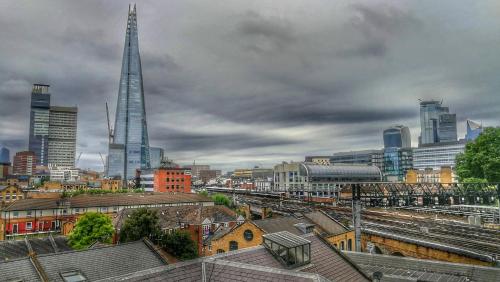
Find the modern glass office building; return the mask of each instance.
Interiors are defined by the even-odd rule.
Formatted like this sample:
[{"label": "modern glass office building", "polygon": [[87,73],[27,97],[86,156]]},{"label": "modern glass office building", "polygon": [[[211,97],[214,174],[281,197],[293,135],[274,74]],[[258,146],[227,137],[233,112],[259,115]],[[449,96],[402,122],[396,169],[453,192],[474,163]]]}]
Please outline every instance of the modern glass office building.
[{"label": "modern glass office building", "polygon": [[384,144],[384,148],[398,147],[399,148],[411,148],[411,136],[409,128],[405,126],[401,125],[397,125],[384,130],[383,134]]},{"label": "modern glass office building", "polygon": [[151,168],[158,168],[161,166],[161,162],[164,158],[164,151],[162,148],[154,147],[150,147],[150,162]]},{"label": "modern glass office building", "polygon": [[122,67],[120,81],[113,136],[109,149],[107,176],[119,176],[123,179],[129,179],[134,178],[136,169],[150,168],[149,147],[142,74],[141,61],[139,52],[136,7],[129,8],[128,17],[122,63]]},{"label": "modern glass office building", "polygon": [[412,169],[413,165],[413,156],[411,148],[402,148],[393,147],[384,149],[384,155],[383,172],[385,180],[393,182],[403,181],[408,170]]},{"label": "modern glass office building", "polygon": [[4,164],[6,163],[10,163],[10,150],[5,147],[1,147],[0,150],[0,163]]},{"label": "modern glass office building", "polygon": [[442,102],[430,100],[432,101],[420,101],[420,114],[421,134],[419,138],[419,145],[432,144],[442,142],[452,142],[457,140],[456,115],[449,113],[449,107],[442,107]]},{"label": "modern glass office building", "polygon": [[31,98],[30,124],[29,141],[29,151],[35,152],[36,165],[48,166],[48,148],[49,128],[50,100],[49,85],[41,84],[34,84],[32,89]]},{"label": "modern glass office building", "polygon": [[457,154],[464,152],[466,143],[464,142],[456,142],[458,141],[446,143],[425,145],[418,148],[413,148],[413,167],[416,169],[424,169],[431,168],[438,171],[442,167],[451,167],[452,169],[455,167],[456,161],[455,161]]},{"label": "modern glass office building", "polygon": [[468,141],[472,141],[474,140],[482,133],[483,129],[482,124],[479,123],[471,120],[467,120],[466,136],[466,140]]}]

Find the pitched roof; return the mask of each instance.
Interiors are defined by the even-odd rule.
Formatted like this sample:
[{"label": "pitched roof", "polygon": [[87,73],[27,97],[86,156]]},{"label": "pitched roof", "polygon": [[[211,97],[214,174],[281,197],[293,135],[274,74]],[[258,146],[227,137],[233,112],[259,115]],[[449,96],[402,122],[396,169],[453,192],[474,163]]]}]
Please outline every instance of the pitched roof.
[{"label": "pitched roof", "polygon": [[15,201],[3,210],[10,211],[47,209],[54,209],[62,206],[73,208],[104,207],[119,206],[147,205],[158,204],[198,203],[203,202],[214,202],[209,198],[201,195],[188,193],[117,193],[112,194],[90,195],[78,195],[70,198],[60,199],[26,199]]},{"label": "pitched roof", "polygon": [[62,236],[54,236],[54,245],[49,237],[43,238],[31,238],[23,240],[19,240],[11,241],[13,240],[0,241],[0,262],[19,258],[28,257],[30,247],[37,255],[60,252],[72,250],[71,249],[68,244],[66,237]]},{"label": "pitched roof", "polygon": [[[225,206],[219,205],[209,206],[191,205],[189,206],[177,206],[167,207],[149,208],[147,209],[157,211],[160,227],[163,229],[171,229],[179,227],[179,222],[181,223],[197,225],[201,225],[204,220],[208,218],[213,223],[219,223],[235,221],[237,220],[237,214],[233,211]],[[137,209],[125,209],[120,211],[118,215],[114,220],[114,224],[117,229],[120,229],[126,218]]]},{"label": "pitched roof", "polygon": [[287,231],[293,234],[297,235],[301,235],[304,233],[300,229],[293,225],[300,223],[315,224],[311,220],[307,218],[303,218],[299,219],[294,217],[278,217],[276,218],[271,218],[260,220],[253,221],[255,224],[267,233],[274,233],[282,231]]},{"label": "pitched roof", "polygon": [[[336,281],[369,281],[369,279],[357,266],[335,249],[315,235],[307,235],[303,237],[311,242],[311,263],[301,268],[300,272],[312,273],[316,273],[329,280]],[[224,260],[234,261],[253,264],[261,266],[267,266],[284,269],[284,266],[275,259],[262,245],[245,252],[239,252],[232,254],[229,252],[224,258]]]},{"label": "pitched roof", "polygon": [[27,282],[36,281],[41,281],[41,280],[30,258],[27,257],[19,259],[13,260],[6,262],[0,262],[0,271],[1,275],[0,280],[5,281],[23,281]]},{"label": "pitched roof", "polygon": [[500,268],[492,267],[487,267],[474,265],[453,263],[438,261],[383,255],[345,251],[344,253],[365,271],[370,274],[376,271],[381,271],[386,278],[391,278],[395,280],[410,279],[424,281],[500,281]]},{"label": "pitched roof", "polygon": [[77,271],[85,276],[87,280],[92,281],[122,275],[124,274],[129,275],[135,272],[160,266],[165,265],[163,260],[147,240],[143,240],[130,243],[98,248],[41,255],[25,258],[0,262],[0,280],[4,280],[41,281],[41,277],[45,277],[50,281],[63,281],[61,273],[69,271]]}]

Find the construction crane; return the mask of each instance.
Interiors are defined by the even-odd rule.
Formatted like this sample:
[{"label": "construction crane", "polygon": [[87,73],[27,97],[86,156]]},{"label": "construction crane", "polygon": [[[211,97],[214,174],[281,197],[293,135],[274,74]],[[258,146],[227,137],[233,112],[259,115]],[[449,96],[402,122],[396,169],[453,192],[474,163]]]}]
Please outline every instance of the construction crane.
[{"label": "construction crane", "polygon": [[105,169],[106,167],[106,165],[103,157],[101,153],[99,151],[99,155],[101,159],[102,163],[104,167]]},{"label": "construction crane", "polygon": [[83,152],[80,152],[80,153],[77,158],[75,162],[75,167],[77,167],[81,156]]},{"label": "construction crane", "polygon": [[[108,141],[110,145],[113,142],[114,134],[112,127],[111,129],[109,114],[109,110],[107,102],[106,103],[106,114],[107,118],[108,136]],[[102,159],[102,156],[101,157]]]}]

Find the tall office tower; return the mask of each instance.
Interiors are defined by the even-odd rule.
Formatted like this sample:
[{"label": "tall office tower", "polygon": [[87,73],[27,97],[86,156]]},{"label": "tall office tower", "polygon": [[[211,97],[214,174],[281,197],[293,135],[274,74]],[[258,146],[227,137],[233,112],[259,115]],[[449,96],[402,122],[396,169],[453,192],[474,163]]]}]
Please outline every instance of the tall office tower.
[{"label": "tall office tower", "polygon": [[151,168],[158,168],[161,166],[161,162],[164,158],[164,151],[162,148],[154,147],[150,147],[150,164]]},{"label": "tall office tower", "polygon": [[13,164],[13,172],[14,174],[23,175],[32,175],[35,171],[36,158],[36,154],[34,152],[28,151],[23,151],[21,152],[17,152],[14,157]]},{"label": "tall office tower", "polygon": [[476,139],[483,130],[482,124],[475,122],[471,120],[467,120],[466,125],[467,123],[466,134],[465,139],[468,141],[472,141]]},{"label": "tall office tower", "polygon": [[49,121],[48,154],[48,164],[52,165],[68,167],[74,167],[75,165],[76,142],[77,128],[77,107],[60,107],[52,106],[50,109]]},{"label": "tall office tower", "polygon": [[435,143],[456,141],[457,136],[456,121],[456,114],[449,114],[449,107],[442,107],[442,102],[430,100],[432,101],[420,101],[420,114],[421,134],[419,138],[419,145],[431,144]]},{"label": "tall office tower", "polygon": [[387,129],[383,131],[384,148],[390,148],[394,147],[401,148],[411,148],[411,136],[409,128],[405,126],[401,125],[397,125]]},{"label": "tall office tower", "polygon": [[457,129],[456,114],[451,114],[447,113],[445,114],[441,114],[439,117],[438,130],[438,134],[439,142],[453,142],[457,141]]},{"label": "tall office tower", "polygon": [[135,177],[136,169],[150,168],[148,132],[147,128],[142,73],[138,42],[138,37],[136,8],[134,4],[133,9],[129,8],[124,50],[123,53],[122,66],[116,112],[113,136],[109,146],[108,163],[107,174],[112,177],[119,176],[124,180],[130,179]]},{"label": "tall office tower", "polygon": [[36,165],[48,166],[48,146],[49,124],[50,100],[49,85],[41,84],[34,84],[32,89],[31,98],[30,126],[29,139],[29,151],[35,152]]},{"label": "tall office tower", "polygon": [[0,163],[10,163],[10,151],[6,147],[2,147],[0,150]]}]

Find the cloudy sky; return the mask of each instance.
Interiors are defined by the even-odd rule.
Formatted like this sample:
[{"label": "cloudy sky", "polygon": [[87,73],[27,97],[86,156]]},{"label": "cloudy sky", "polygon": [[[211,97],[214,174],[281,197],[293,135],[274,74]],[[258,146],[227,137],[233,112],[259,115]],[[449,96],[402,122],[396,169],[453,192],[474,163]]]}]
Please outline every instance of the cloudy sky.
[{"label": "cloudy sky", "polygon": [[[307,154],[330,154],[337,151],[382,148],[382,129],[395,124],[410,126],[414,145],[419,135],[418,99],[441,99],[457,114],[459,135],[464,136],[466,118],[496,126],[500,125],[500,6],[499,1],[473,1],[466,4],[456,1],[375,1],[283,0],[169,1],[141,1],[137,3],[140,47],[143,69],[147,116],[151,146],[163,147],[168,157],[182,164],[207,163],[224,170],[236,167],[267,166],[286,160],[301,160]],[[79,167],[103,170],[98,153],[107,153],[107,134],[105,102],[110,104],[112,117],[116,103],[128,5],[125,1],[0,1],[0,143],[14,151],[27,149],[31,84],[39,82],[50,84],[53,105],[79,106],[77,152],[83,152]]]}]

